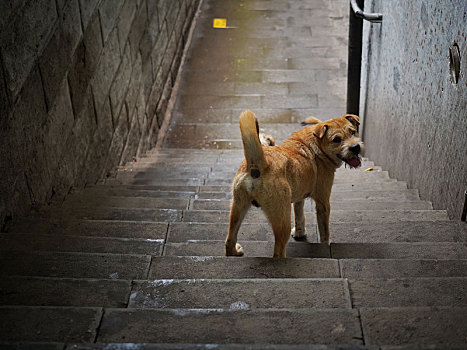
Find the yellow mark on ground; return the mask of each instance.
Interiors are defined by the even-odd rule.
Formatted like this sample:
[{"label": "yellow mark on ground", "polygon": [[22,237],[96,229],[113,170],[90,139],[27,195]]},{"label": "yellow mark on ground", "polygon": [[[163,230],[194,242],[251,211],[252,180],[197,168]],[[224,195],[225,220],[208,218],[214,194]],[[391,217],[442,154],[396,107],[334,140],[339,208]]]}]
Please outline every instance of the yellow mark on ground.
[{"label": "yellow mark on ground", "polygon": [[227,20],[228,19],[220,18],[214,18],[213,23],[213,28],[226,28]]},{"label": "yellow mark on ground", "polygon": [[367,168],[367,169],[363,171],[365,172],[369,172],[375,170],[372,168]]}]

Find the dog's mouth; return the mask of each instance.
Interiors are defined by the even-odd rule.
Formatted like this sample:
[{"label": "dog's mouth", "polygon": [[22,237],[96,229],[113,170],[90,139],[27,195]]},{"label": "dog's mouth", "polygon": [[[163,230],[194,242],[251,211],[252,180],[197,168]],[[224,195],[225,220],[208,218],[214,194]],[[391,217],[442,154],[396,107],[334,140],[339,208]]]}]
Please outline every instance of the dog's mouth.
[{"label": "dog's mouth", "polygon": [[337,157],[353,168],[359,168],[357,167],[361,166],[361,160],[359,156],[358,155],[354,155],[348,158],[347,159],[338,154]]}]

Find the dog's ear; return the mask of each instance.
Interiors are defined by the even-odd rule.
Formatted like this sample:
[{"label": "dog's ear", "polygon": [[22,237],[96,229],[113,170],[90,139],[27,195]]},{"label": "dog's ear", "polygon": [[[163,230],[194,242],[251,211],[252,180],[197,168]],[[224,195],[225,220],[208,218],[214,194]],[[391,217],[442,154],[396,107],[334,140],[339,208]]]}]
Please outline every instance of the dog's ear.
[{"label": "dog's ear", "polygon": [[314,132],[314,136],[315,136],[320,139],[323,139],[328,129],[328,125],[324,124],[320,124],[316,126]]},{"label": "dog's ear", "polygon": [[318,119],[314,117],[311,116],[305,119],[305,120],[301,122],[301,125],[305,126],[309,125],[313,125],[321,123],[322,122]]},{"label": "dog's ear", "polygon": [[360,123],[359,118],[358,116],[350,114],[346,115],[345,118],[349,121],[356,127],[358,133],[359,130],[359,127]]}]

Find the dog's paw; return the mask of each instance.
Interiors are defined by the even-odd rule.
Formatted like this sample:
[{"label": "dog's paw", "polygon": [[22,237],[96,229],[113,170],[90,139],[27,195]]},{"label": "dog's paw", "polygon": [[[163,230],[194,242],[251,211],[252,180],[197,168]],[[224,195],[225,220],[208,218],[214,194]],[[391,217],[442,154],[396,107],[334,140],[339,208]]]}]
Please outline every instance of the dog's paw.
[{"label": "dog's paw", "polygon": [[242,246],[239,244],[237,242],[234,249],[229,249],[226,245],[226,249],[225,252],[226,256],[243,256],[244,254],[244,252]]},{"label": "dog's paw", "polygon": [[330,244],[330,240],[320,240],[321,245],[322,244],[325,244],[329,246]]},{"label": "dog's paw", "polygon": [[307,236],[306,235],[304,232],[302,232],[299,234],[296,233],[296,231],[295,227],[294,227],[291,232],[291,234],[292,238],[296,241],[305,241]]}]

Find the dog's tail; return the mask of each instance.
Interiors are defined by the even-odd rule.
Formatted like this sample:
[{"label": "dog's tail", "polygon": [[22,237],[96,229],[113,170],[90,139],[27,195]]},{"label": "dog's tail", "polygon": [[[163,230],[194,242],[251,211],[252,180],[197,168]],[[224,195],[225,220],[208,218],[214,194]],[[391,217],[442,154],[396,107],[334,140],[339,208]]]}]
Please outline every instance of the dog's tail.
[{"label": "dog's tail", "polygon": [[240,117],[240,127],[244,149],[244,153],[248,169],[253,178],[258,178],[261,174],[261,172],[265,170],[267,166],[262,145],[259,136],[259,127],[257,119],[254,113],[249,110],[245,110]]},{"label": "dog's tail", "polygon": [[309,125],[313,125],[321,123],[322,122],[318,119],[314,117],[311,116],[305,119],[305,120],[301,122],[301,125],[305,126]]}]

